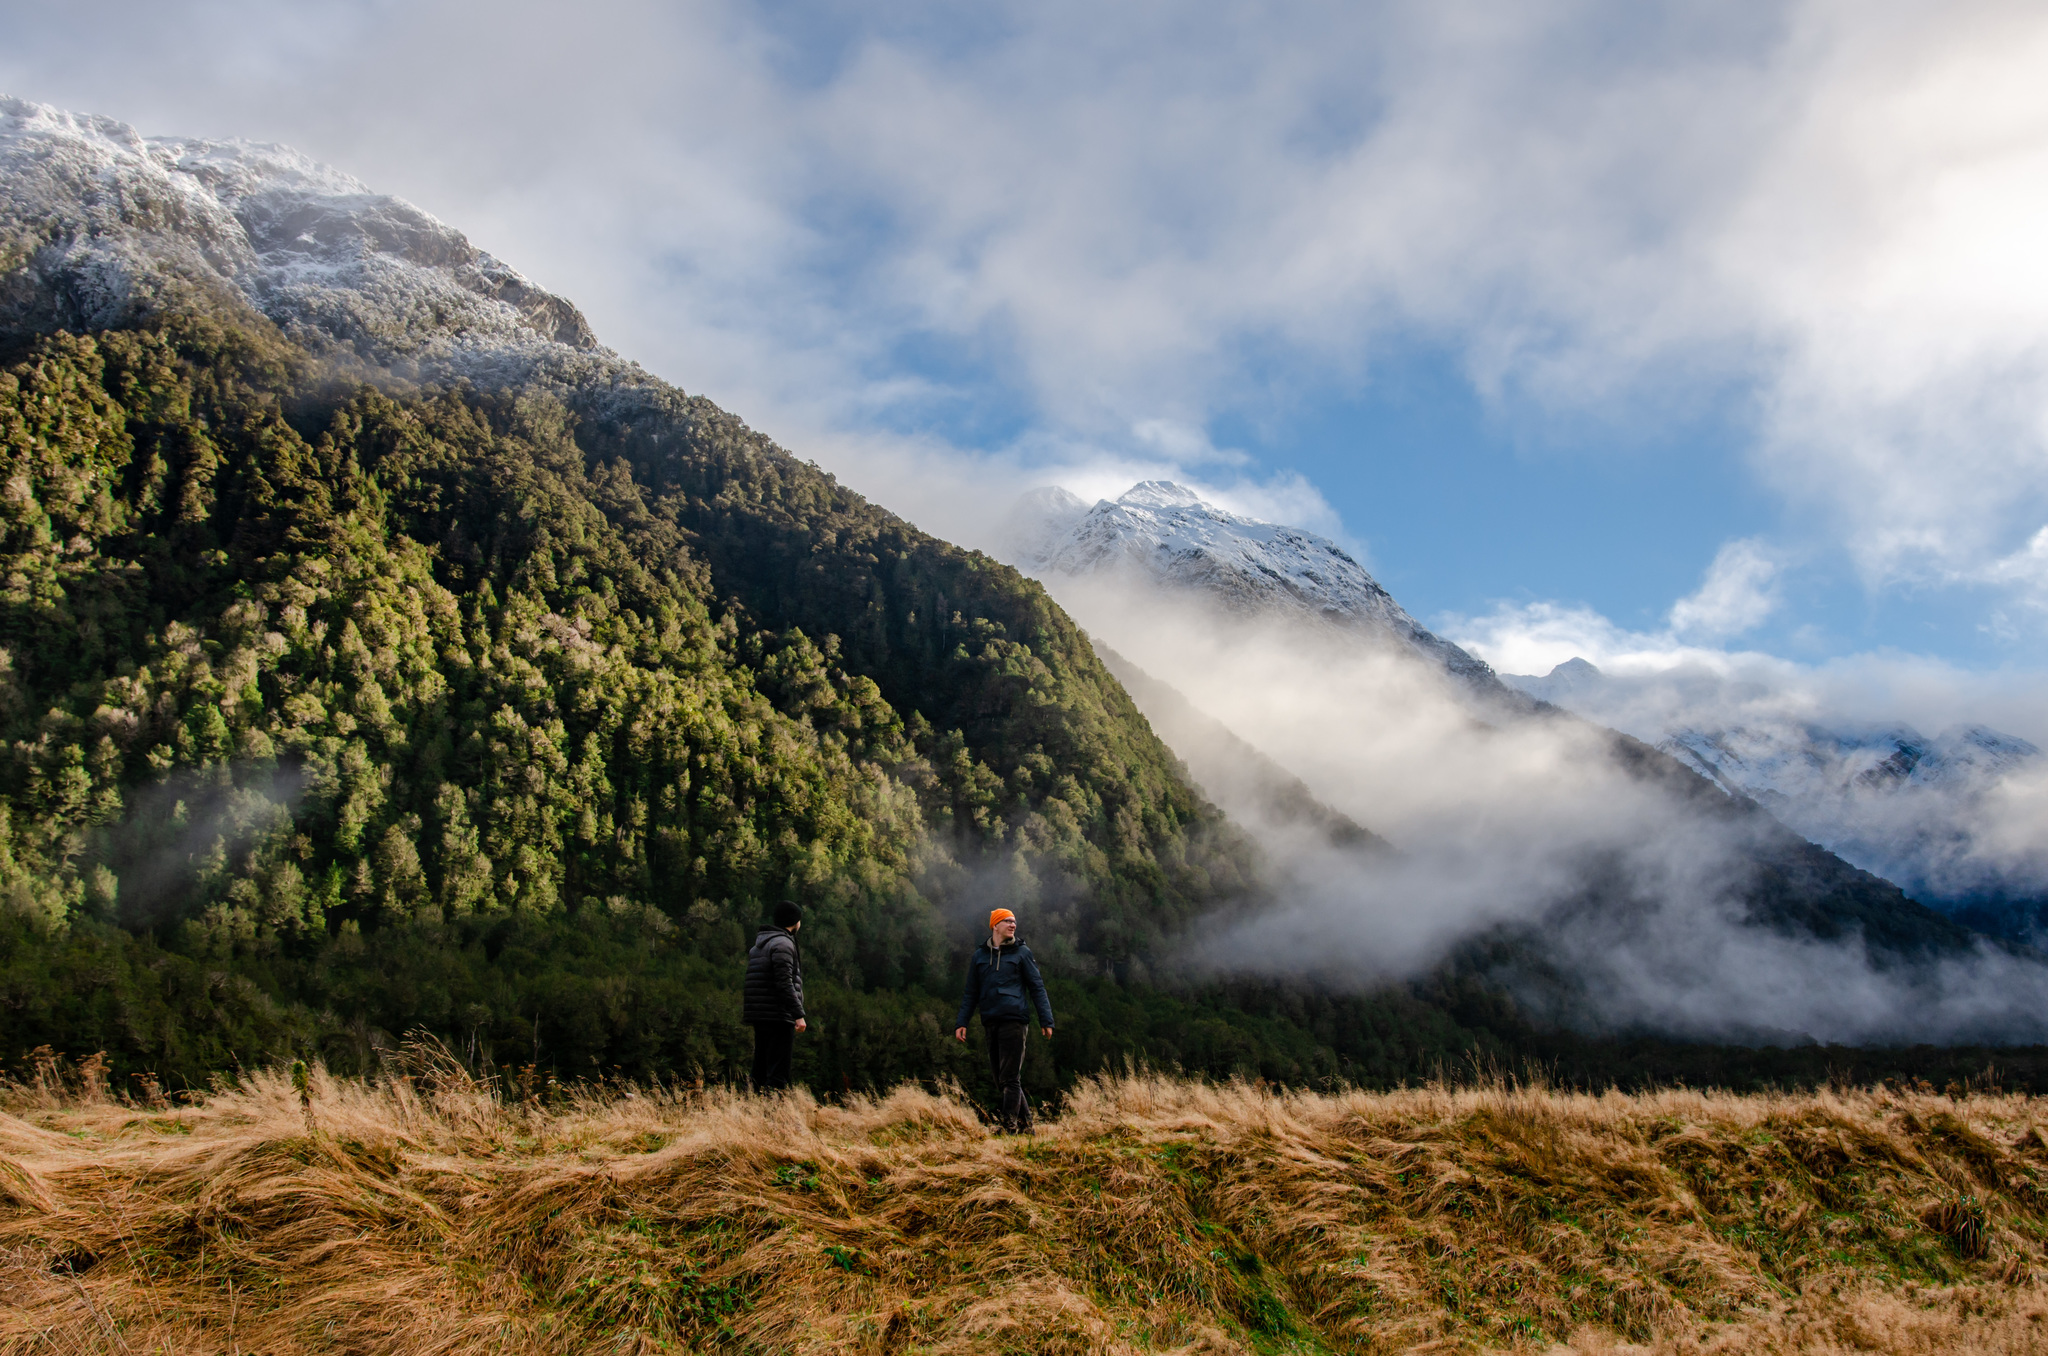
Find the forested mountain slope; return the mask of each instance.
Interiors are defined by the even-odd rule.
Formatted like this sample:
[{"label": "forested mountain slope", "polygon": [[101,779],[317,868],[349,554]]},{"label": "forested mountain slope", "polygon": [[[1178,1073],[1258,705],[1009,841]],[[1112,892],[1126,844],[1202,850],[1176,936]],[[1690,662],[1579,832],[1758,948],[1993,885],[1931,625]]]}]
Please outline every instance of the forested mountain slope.
[{"label": "forested mountain slope", "polygon": [[736,993],[748,931],[775,899],[798,899],[816,1030],[800,1047],[798,1074],[827,1089],[973,1070],[945,1030],[961,951],[992,904],[1016,905],[1059,991],[1061,1035],[1030,1075],[1042,1091],[1126,1058],[1291,1081],[1412,1081],[1465,1058],[1568,1049],[1572,1074],[1658,1077],[1677,1056],[1537,1039],[1481,965],[1366,994],[1177,974],[1166,941],[1195,916],[1261,904],[1257,852],[1199,793],[1067,616],[1013,569],[921,534],[717,409],[599,349],[579,315],[425,215],[278,148],[140,139],[130,129],[0,99],[0,923],[0,1062],[45,1045],[179,1083],[293,1054],[360,1071],[412,1026],[428,1027],[477,1062],[561,1076],[730,1074],[746,1054]]},{"label": "forested mountain slope", "polygon": [[804,942],[817,1022],[798,1071],[829,1087],[969,1068],[942,1029],[960,946],[991,903],[1019,903],[1041,956],[1062,982],[1062,1034],[1044,1084],[1128,1055],[1285,1077],[1413,1075],[1470,1042],[1454,1020],[1404,994],[1340,1001],[1266,987],[1172,995],[1142,982],[1150,944],[1193,912],[1247,897],[1249,847],[1204,804],[1065,616],[1014,572],[914,532],[725,415],[597,347],[578,314],[424,213],[281,147],[144,137],[120,124],[0,98],[0,299],[12,512],[0,642],[8,650],[7,910],[0,911],[0,1044],[9,1059],[41,1043],[180,1079],[294,1050],[358,1068],[411,1024],[431,1026],[473,1055],[561,1072],[722,1073],[746,1050],[735,997],[744,937],[764,905],[789,893],[810,907]]},{"label": "forested mountain slope", "polygon": [[[728,981],[747,927],[785,894],[808,906],[811,973],[858,993],[950,986],[945,905],[1030,904],[1041,951],[1078,976],[1113,968],[1180,919],[1245,891],[1248,849],[1203,802],[1069,622],[1013,571],[917,534],[721,417],[657,461],[633,462],[634,429],[578,443],[574,416],[546,391],[444,389],[395,395],[325,380],[318,362],[226,305],[147,328],[38,339],[0,377],[8,481],[0,621],[8,743],[5,883],[16,928],[107,922],[224,969],[209,984],[247,973],[260,992],[328,1009],[321,1019],[267,1013],[173,1038],[125,1008],[82,1032],[33,1011],[81,1002],[56,981],[13,996],[14,1041],[90,1039],[206,1060],[239,1056],[265,1020],[345,1026],[420,1020],[488,1036],[559,1018],[543,995],[502,991],[456,1010],[462,983],[402,973],[482,920],[486,953],[530,922],[569,918],[660,944]],[[678,1049],[640,1052],[658,1063],[720,1059],[707,1010]]]}]

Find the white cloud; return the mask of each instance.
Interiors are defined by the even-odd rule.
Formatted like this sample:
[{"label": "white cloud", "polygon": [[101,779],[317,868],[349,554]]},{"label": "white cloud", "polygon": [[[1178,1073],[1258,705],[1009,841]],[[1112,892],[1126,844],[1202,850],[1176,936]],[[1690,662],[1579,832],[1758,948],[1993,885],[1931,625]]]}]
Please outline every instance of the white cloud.
[{"label": "white cloud", "polygon": [[1220,464],[1240,467],[1249,464],[1250,458],[1240,450],[1216,448],[1203,428],[1175,420],[1154,418],[1138,420],[1130,429],[1134,441],[1181,465],[1199,465]]},{"label": "white cloud", "polygon": [[1714,645],[1755,628],[1779,606],[1776,584],[1780,567],[1772,551],[1755,538],[1725,542],[1709,566],[1698,590],[1672,604],[1664,631],[1636,632],[1624,629],[1592,608],[1548,601],[1498,604],[1491,613],[1478,617],[1449,616],[1439,623],[1445,634],[1504,673],[1540,674],[1571,658],[1584,658],[1602,668],[1633,673],[1661,672],[1691,666],[1723,671],[1736,664],[1766,664],[1791,672],[1799,666],[1760,653],[1727,651]]},{"label": "white cloud", "polygon": [[1675,603],[1668,616],[1671,629],[1677,635],[1716,639],[1738,635],[1760,625],[1778,607],[1779,599],[1774,584],[1780,568],[1757,540],[1746,539],[1728,542],[1719,550],[1699,590]]},{"label": "white cloud", "polygon": [[1613,689],[1611,703],[1587,714],[1639,737],[1655,740],[1670,729],[1806,719],[1842,727],[1907,724],[1931,733],[1966,724],[1984,724],[2048,747],[2048,695],[2037,672],[2013,669],[1971,670],[1932,656],[1878,649],[1806,664],[1762,652],[1688,642],[1671,632],[1637,632],[1620,626],[1593,609],[1549,602],[1503,603],[1484,616],[1439,618],[1441,632],[1503,673],[1542,675],[1570,659],[1581,658],[1624,682]]},{"label": "white cloud", "polygon": [[[1202,595],[1109,576],[1053,576],[1047,584],[1084,627],[1180,696],[1137,683],[1132,691],[1236,819],[1264,845],[1280,903],[1250,919],[1220,922],[1187,963],[1266,974],[1309,974],[1336,987],[1432,966],[1449,947],[1499,924],[1526,929],[1547,960],[1585,986],[1574,1020],[1711,1037],[1754,1036],[1765,1028],[1845,1041],[2038,1039],[2048,969],[1988,950],[1930,966],[1875,963],[1855,938],[1827,944],[1748,923],[1745,895],[1758,852],[1782,850],[1784,831],[1762,816],[1717,815],[1616,763],[1607,733],[1583,721],[1477,722],[1434,667],[1326,627],[1217,607]],[[1206,716],[1299,776],[1318,799],[1388,838],[1393,852],[1362,857],[1265,800],[1257,778],[1231,775],[1244,747],[1201,730]],[[2023,840],[2048,792],[2033,786],[2012,824]],[[1503,960],[1521,1001],[1546,1002],[1545,984],[1522,984]]]},{"label": "white cloud", "polygon": [[[1879,581],[1900,576],[1997,583],[2039,597],[2023,543],[2048,515],[2048,128],[2048,11],[2021,3],[1574,4],[1471,7],[1305,1],[1255,8],[1017,3],[973,16],[919,7],[791,15],[711,0],[676,6],[608,0],[578,10],[457,0],[298,8],[218,1],[192,5],[10,6],[0,81],[17,93],[135,119],[148,129],[285,139],[428,207],[587,308],[605,340],[787,438],[852,453],[958,418],[1014,429],[1018,452],[1086,443],[1132,461],[1163,459],[1154,437],[1362,370],[1385,345],[1419,334],[1462,353],[1475,380],[1517,409],[1565,409],[1654,427],[1671,404],[1735,398],[1755,422],[1758,471]],[[1742,607],[1697,624],[1737,625]]]},{"label": "white cloud", "polygon": [[2008,555],[1992,562],[1985,570],[1985,576],[1989,581],[2016,585],[2028,596],[2035,599],[2048,598],[2048,527],[2044,527],[2030,538],[2024,546]]}]

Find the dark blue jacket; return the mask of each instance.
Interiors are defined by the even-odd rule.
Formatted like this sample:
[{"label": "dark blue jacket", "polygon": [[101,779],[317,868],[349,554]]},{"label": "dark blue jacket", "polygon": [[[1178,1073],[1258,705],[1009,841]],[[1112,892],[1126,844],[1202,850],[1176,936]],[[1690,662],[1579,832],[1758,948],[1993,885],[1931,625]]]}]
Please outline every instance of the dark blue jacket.
[{"label": "dark blue jacket", "polygon": [[984,941],[970,960],[965,990],[955,1027],[964,1027],[978,1006],[984,1024],[995,1021],[1030,1021],[1034,1005],[1040,1027],[1054,1026],[1052,1009],[1043,980],[1029,948],[1019,940],[997,948]]}]

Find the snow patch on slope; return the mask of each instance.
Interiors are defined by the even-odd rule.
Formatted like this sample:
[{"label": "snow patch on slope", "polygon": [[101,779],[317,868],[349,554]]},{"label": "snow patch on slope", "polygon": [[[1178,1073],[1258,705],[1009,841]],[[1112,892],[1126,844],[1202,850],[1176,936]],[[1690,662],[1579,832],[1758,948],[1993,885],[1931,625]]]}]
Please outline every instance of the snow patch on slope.
[{"label": "snow patch on slope", "polygon": [[0,337],[20,338],[61,328],[94,329],[129,323],[192,287],[228,288],[301,342],[345,345],[372,363],[443,362],[512,350],[597,352],[597,342],[579,312],[417,207],[283,146],[143,136],[127,124],[0,96]]},{"label": "snow patch on slope", "polygon": [[1717,691],[1609,675],[1583,659],[1572,659],[1541,676],[1504,674],[1501,681],[1529,695],[1626,730],[1658,747],[1726,792],[1756,801],[1788,826],[1866,870],[1899,883],[1917,898],[1954,907],[1989,899],[2023,899],[2048,894],[2048,837],[2044,837],[2043,790],[2048,786],[2048,758],[2030,741],[1978,725],[1959,726],[1929,738],[1907,724],[1862,725],[1827,719],[1823,712],[1774,708],[1767,695],[1752,693],[1733,703]]}]

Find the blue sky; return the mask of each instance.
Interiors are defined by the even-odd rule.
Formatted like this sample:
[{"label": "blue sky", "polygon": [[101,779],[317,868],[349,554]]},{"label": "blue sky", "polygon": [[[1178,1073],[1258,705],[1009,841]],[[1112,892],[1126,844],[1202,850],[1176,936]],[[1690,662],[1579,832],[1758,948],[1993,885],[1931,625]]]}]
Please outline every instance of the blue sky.
[{"label": "blue sky", "polygon": [[1755,432],[1735,413],[1698,412],[1652,428],[1618,428],[1502,410],[1482,399],[1448,355],[1425,348],[1388,360],[1362,385],[1306,402],[1282,421],[1224,417],[1212,433],[1217,442],[1250,450],[1267,469],[1297,471],[1318,486],[1370,556],[1379,579],[1418,615],[1435,619],[1483,612],[1502,602],[1566,601],[1587,605],[1626,628],[1647,633],[1660,627],[1675,600],[1694,591],[1722,544],[1731,538],[1768,538],[1812,553],[1788,565],[1779,579],[1782,606],[1742,636],[1743,643],[1794,659],[1815,660],[1886,647],[1936,654],[1969,666],[2032,665],[2042,657],[2035,637],[1994,631],[1986,619],[1997,600],[1983,587],[1896,582],[1868,588],[1842,552],[1826,549],[1824,532],[1796,519],[1745,462]]},{"label": "blue sky", "polygon": [[1347,526],[1369,545],[1381,581],[1422,615],[1478,611],[1496,599],[1568,599],[1592,603],[1621,624],[1655,626],[1675,598],[1691,592],[1723,540],[1769,527],[1771,507],[1731,452],[1742,432],[1703,419],[1643,435],[1596,428],[1567,437],[1544,421],[1490,408],[1448,354],[1424,348],[1391,357],[1355,389],[1331,392],[1264,428],[1258,419],[1220,420],[1218,441],[1256,449],[1261,458],[1297,470],[1323,489]]},{"label": "blue sky", "polygon": [[[86,10],[0,2],[0,90],[164,133],[284,141],[420,204],[586,310],[604,340],[686,388],[707,394],[931,529],[973,541],[1005,494],[1049,478],[1095,491],[1137,474],[1174,474],[1239,507],[1342,536],[1411,610],[1515,668],[1583,652],[1610,664],[1774,662],[1778,673],[1912,670],[1928,720],[1985,710],[2048,734],[2042,622],[2048,571],[2048,162],[2048,17],[2026,4],[1542,4],[807,4],[119,3]],[[1873,703],[1903,690],[1888,678],[1865,685]]]}]

